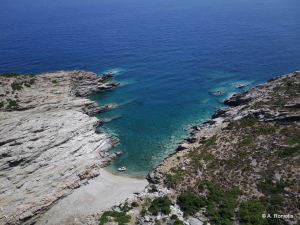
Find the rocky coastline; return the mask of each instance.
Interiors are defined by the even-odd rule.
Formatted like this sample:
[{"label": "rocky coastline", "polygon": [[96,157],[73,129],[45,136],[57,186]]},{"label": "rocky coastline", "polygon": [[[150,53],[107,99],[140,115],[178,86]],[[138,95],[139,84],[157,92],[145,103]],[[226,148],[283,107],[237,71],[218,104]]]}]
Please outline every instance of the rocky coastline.
[{"label": "rocky coastline", "polygon": [[[105,213],[117,212],[124,213],[131,217],[127,224],[182,224],[187,225],[220,224],[225,221],[229,224],[239,224],[247,222],[248,218],[243,215],[242,210],[247,210],[247,204],[256,204],[260,210],[257,214],[256,222],[249,222],[249,224],[262,224],[262,213],[276,213],[290,216],[269,222],[273,224],[284,224],[295,225],[300,221],[300,213],[299,204],[300,200],[299,183],[300,179],[299,152],[300,114],[299,110],[300,100],[300,70],[296,72],[271,79],[265,83],[235,95],[223,102],[230,107],[219,109],[211,118],[200,125],[191,127],[190,135],[178,145],[177,150],[162,161],[155,169],[148,174],[147,178],[150,183],[142,192],[136,193],[133,197],[110,208],[80,219],[75,224],[99,224],[98,220],[103,221],[112,221],[104,224],[117,224],[114,217],[104,217]],[[179,197],[187,194],[192,194],[194,199],[199,197],[205,201],[206,206],[190,212],[188,216],[184,216],[186,208],[179,204]],[[152,204],[154,200],[163,197],[168,197],[171,201],[170,212],[154,214]],[[230,193],[237,192],[231,200],[235,204],[227,209],[228,215],[219,210],[225,207],[222,202],[228,201],[225,197]],[[211,202],[212,189],[223,200]]]},{"label": "rocky coastline", "polygon": [[60,71],[35,75],[6,74],[0,77],[0,173],[0,204],[1,208],[0,215],[0,224],[32,224],[46,211],[60,199],[70,194],[72,190],[79,187],[88,179],[98,176],[100,169],[106,166],[121,153],[110,154],[107,152],[118,143],[119,139],[111,139],[110,135],[95,130],[101,121],[91,116],[114,107],[109,105],[100,107],[95,103],[86,98],[94,93],[109,90],[120,84],[110,81],[111,73],[105,74],[101,77],[95,73],[77,70],[74,71]]}]

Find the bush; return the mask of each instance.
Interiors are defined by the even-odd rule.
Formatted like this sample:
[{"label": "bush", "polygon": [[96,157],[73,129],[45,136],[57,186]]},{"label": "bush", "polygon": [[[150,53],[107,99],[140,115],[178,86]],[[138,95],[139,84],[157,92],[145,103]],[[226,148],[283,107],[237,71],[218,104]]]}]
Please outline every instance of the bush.
[{"label": "bush", "polygon": [[33,85],[35,83],[36,79],[30,79],[30,83],[29,81],[30,85]]},{"label": "bush", "polygon": [[165,178],[164,183],[171,187],[175,187],[177,184],[178,183],[181,181],[182,181],[183,177],[183,175],[179,173],[174,174],[176,175],[166,174],[166,180]]},{"label": "bush", "polygon": [[52,83],[55,84],[58,82],[56,80],[52,80]]},{"label": "bush", "polygon": [[4,102],[2,102],[4,101],[0,102],[0,108],[4,106]]},{"label": "bush", "polygon": [[121,211],[125,212],[125,213],[131,210],[132,209],[134,208],[132,206],[131,208],[128,204],[128,202],[124,202],[126,203],[122,206],[124,207],[120,207]]},{"label": "bush", "polygon": [[11,108],[12,107],[18,107],[19,106],[17,102],[13,100],[8,99],[9,105],[7,107]]},{"label": "bush", "polygon": [[151,188],[153,192],[157,192],[158,191],[156,186],[153,184],[152,183]]},{"label": "bush", "polygon": [[26,83],[24,85],[27,87],[31,87],[31,85]]},{"label": "bush", "polygon": [[264,209],[263,205],[259,202],[255,201],[247,201],[249,202],[245,202],[241,203],[240,208],[238,212],[238,215],[241,219],[241,224],[247,224],[252,225],[250,224],[257,225],[261,225],[264,223],[264,219],[262,217],[263,209]]},{"label": "bush", "polygon": [[145,216],[145,215],[147,211],[145,208],[142,208],[141,212],[140,213],[141,216]]},{"label": "bush", "polygon": [[151,204],[148,210],[154,214],[152,215],[158,215],[159,210],[160,211],[165,214],[169,214],[171,211],[170,206],[172,202],[171,201],[168,197],[164,196],[165,197],[159,197],[154,199],[154,200]]},{"label": "bush", "polygon": [[21,83],[19,83],[15,81],[11,84],[12,89],[15,90],[20,90],[24,87],[20,86],[23,84]]},{"label": "bush", "polygon": [[234,127],[236,123],[236,121],[233,121],[229,123],[226,128],[223,129],[225,130],[232,130]]},{"label": "bush", "polygon": [[237,188],[233,188],[230,190],[228,190],[227,189],[226,194],[227,197],[236,199],[238,196],[243,194],[243,192]]},{"label": "bush", "polygon": [[300,136],[293,136],[295,137],[291,137],[285,140],[285,144],[286,143],[290,145],[297,144],[295,143],[300,143]]},{"label": "bush", "polygon": [[172,224],[175,225],[184,225],[183,221],[179,220],[178,216],[173,214],[171,217],[172,220],[174,220],[176,221]]},{"label": "bush", "polygon": [[125,225],[125,223],[129,223],[131,219],[131,216],[126,214],[122,212],[111,211],[107,211],[103,213],[103,214],[99,220],[100,221],[99,225],[103,225],[105,223],[109,222],[108,216],[109,217],[114,217],[114,221],[117,222],[118,222],[119,225]]},{"label": "bush", "polygon": [[138,207],[140,205],[136,202],[132,202],[131,206],[134,207]]},{"label": "bush", "polygon": [[239,148],[240,147],[245,146],[249,144],[253,141],[253,138],[249,138],[245,139],[242,141],[238,143]]},{"label": "bush", "polygon": [[27,74],[13,73],[5,73],[0,76],[7,77],[15,77],[23,75],[30,76],[32,77],[36,75],[34,74]]},{"label": "bush", "polygon": [[178,197],[178,202],[183,210],[184,211],[184,215],[185,217],[189,215],[191,213],[195,213],[201,209],[202,207],[206,206],[206,204],[204,200],[200,197],[199,198],[196,196],[192,194],[183,194]]},{"label": "bush", "polygon": [[280,157],[286,157],[290,156],[294,153],[298,151],[300,149],[300,145],[296,145],[298,146],[290,147],[286,147],[282,150],[284,151],[279,152],[278,155]]}]

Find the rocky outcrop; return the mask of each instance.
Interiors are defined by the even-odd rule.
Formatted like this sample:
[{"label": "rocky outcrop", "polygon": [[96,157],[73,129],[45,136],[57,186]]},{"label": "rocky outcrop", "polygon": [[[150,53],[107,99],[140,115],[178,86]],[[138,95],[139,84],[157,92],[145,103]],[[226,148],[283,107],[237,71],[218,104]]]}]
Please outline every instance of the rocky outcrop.
[{"label": "rocky outcrop", "polygon": [[109,82],[93,72],[77,71],[62,71],[32,76],[0,77],[0,102],[2,106],[0,110],[0,203],[1,207],[0,218],[0,224],[31,224],[45,211],[61,198],[71,193],[73,189],[79,187],[85,180],[99,175],[99,170],[110,163],[119,153],[111,154],[107,153],[118,141],[117,139],[111,140],[108,134],[94,131],[100,122],[97,118],[89,116],[112,108],[112,106],[99,107],[96,103],[82,97],[88,96],[97,92],[107,90],[117,86],[116,82]]}]

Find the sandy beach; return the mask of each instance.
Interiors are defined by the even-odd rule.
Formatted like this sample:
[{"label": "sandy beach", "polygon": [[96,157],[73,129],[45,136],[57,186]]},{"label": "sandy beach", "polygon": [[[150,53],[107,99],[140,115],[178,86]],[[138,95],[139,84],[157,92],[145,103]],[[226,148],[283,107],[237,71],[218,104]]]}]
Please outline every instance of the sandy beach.
[{"label": "sandy beach", "polygon": [[110,174],[106,169],[101,169],[101,175],[89,181],[88,185],[84,185],[79,188],[74,190],[70,195],[61,200],[37,220],[37,225],[45,224],[48,219],[47,225],[53,224],[69,224],[74,222],[78,218],[85,215],[91,215],[114,205],[119,202],[123,201],[130,197],[132,197],[134,192],[141,191],[148,183],[146,179],[137,179]]}]

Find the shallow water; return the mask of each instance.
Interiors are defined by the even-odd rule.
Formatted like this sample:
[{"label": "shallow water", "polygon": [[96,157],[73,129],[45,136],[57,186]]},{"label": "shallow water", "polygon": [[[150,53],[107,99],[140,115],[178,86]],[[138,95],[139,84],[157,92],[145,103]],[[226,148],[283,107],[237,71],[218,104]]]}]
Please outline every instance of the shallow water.
[{"label": "shallow water", "polygon": [[[126,151],[108,168],[115,172],[118,167],[126,165],[128,170],[121,174],[133,176],[144,176],[167,155],[173,151],[176,144],[188,134],[188,127],[207,120],[215,110],[223,106],[221,102],[231,94],[240,90],[235,87],[239,84],[249,84],[247,88],[266,81],[272,77],[299,70],[300,54],[300,25],[299,20],[300,2],[296,0],[269,0],[239,1],[233,0],[223,1],[189,0],[185,1],[171,0],[160,1],[116,0],[107,1],[97,0],[81,1],[77,0],[53,1],[23,0],[25,1],[1,1],[0,6],[0,73],[8,72],[39,73],[50,71],[79,69],[92,71],[100,74],[110,70],[117,70],[114,80],[123,84],[119,88],[91,96],[99,105],[118,104],[117,109],[97,115],[101,118],[115,118],[98,128],[120,137],[120,145],[112,151]],[[221,95],[215,94],[218,90],[223,91]]]}]

